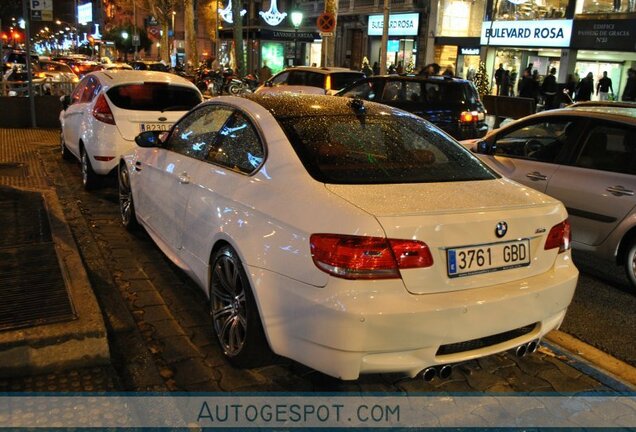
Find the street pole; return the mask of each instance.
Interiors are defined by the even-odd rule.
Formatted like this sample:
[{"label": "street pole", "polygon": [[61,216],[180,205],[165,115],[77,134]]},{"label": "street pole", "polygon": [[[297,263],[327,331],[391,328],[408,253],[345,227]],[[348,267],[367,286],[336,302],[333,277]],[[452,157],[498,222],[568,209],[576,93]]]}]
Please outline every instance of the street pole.
[{"label": "street pole", "polygon": [[383,13],[383,29],[381,41],[380,64],[380,74],[385,75],[387,71],[386,63],[387,63],[388,34],[389,29],[390,9],[390,0],[384,0]]},{"label": "street pole", "polygon": [[36,127],[35,101],[33,91],[31,63],[32,63],[31,59],[30,32],[30,18],[28,4],[28,0],[22,0],[23,8],[23,14],[25,22],[26,65],[27,69],[28,85],[28,94],[30,110],[31,124],[32,129]]},{"label": "street pole", "polygon": [[137,31],[137,20],[136,5],[136,1],[132,0],[133,4],[133,34],[134,56],[134,60],[137,60],[138,54],[138,45],[139,41]]},{"label": "street pole", "polygon": [[298,29],[296,26],[295,30],[294,45],[294,66],[297,66],[298,64]]}]

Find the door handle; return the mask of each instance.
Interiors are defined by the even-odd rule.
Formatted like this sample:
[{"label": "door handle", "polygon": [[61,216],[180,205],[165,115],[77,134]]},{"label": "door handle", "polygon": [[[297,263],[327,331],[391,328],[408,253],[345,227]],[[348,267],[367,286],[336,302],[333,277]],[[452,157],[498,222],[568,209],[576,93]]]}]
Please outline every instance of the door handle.
[{"label": "door handle", "polygon": [[182,173],[182,174],[178,176],[179,183],[184,184],[189,184],[190,182],[190,178],[186,171]]},{"label": "door handle", "polygon": [[526,174],[526,177],[529,178],[534,181],[543,181],[547,180],[547,176],[544,175],[537,171],[536,171]]},{"label": "door handle", "polygon": [[634,191],[626,189],[622,186],[618,185],[617,186],[609,187],[606,190],[616,196],[624,196],[622,195],[629,196],[634,196]]},{"label": "door handle", "polygon": [[136,161],[135,164],[135,168],[133,168],[137,171],[141,171],[141,169],[142,163],[140,161]]}]

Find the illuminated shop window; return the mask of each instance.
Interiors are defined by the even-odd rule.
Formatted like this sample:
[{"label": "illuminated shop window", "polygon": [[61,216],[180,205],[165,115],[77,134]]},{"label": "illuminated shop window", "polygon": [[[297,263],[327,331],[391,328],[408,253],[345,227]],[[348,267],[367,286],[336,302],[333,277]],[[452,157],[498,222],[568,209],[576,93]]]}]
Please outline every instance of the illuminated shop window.
[{"label": "illuminated shop window", "polygon": [[485,5],[486,1],[456,0],[440,0],[438,19],[438,28],[437,35],[449,37],[453,36],[458,37],[478,37],[480,34],[481,24],[484,17]]},{"label": "illuminated shop window", "polygon": [[636,12],[636,0],[577,0],[576,9],[576,14],[587,14],[610,13],[615,12],[632,13]]},{"label": "illuminated shop window", "polygon": [[569,0],[498,0],[495,12],[495,16],[497,20],[531,20],[554,19],[564,19],[566,10]]}]

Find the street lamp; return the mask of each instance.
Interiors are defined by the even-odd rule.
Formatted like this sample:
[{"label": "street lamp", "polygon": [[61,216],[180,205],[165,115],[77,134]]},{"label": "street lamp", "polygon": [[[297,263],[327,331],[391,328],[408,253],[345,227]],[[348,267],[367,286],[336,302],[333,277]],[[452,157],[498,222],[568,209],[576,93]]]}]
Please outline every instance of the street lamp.
[{"label": "street lamp", "polygon": [[[176,11],[172,11],[171,18],[172,39],[172,43],[170,51],[172,55],[174,52],[174,48],[175,44],[174,41],[176,40],[175,25],[175,19]],[[176,63],[176,58],[175,61]]]},{"label": "street lamp", "polygon": [[291,18],[292,24],[295,29],[294,44],[294,65],[297,65],[298,61],[298,29],[302,23],[303,17],[303,13],[297,10],[291,12]]}]

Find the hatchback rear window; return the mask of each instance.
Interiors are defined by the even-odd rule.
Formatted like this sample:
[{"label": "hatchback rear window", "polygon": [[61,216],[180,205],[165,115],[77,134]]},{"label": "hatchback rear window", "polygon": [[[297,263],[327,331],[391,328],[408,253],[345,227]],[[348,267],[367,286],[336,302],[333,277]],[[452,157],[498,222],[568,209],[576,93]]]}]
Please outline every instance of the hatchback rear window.
[{"label": "hatchback rear window", "polygon": [[352,115],[342,116],[316,116],[285,118],[279,120],[293,147],[310,175],[319,182],[338,184],[374,184],[443,182],[493,179],[498,177],[468,151],[425,121],[419,118],[379,115]]},{"label": "hatchback rear window", "polygon": [[201,102],[201,97],[199,93],[192,89],[185,87],[160,83],[146,83],[142,84],[135,84],[123,85],[112,88],[106,93],[115,106],[122,109],[145,111],[185,111],[189,110]]},{"label": "hatchback rear window", "polygon": [[340,90],[358,80],[364,78],[364,75],[360,73],[354,73],[356,72],[349,73],[343,72],[345,73],[334,73],[330,75],[331,83],[331,90]]}]

